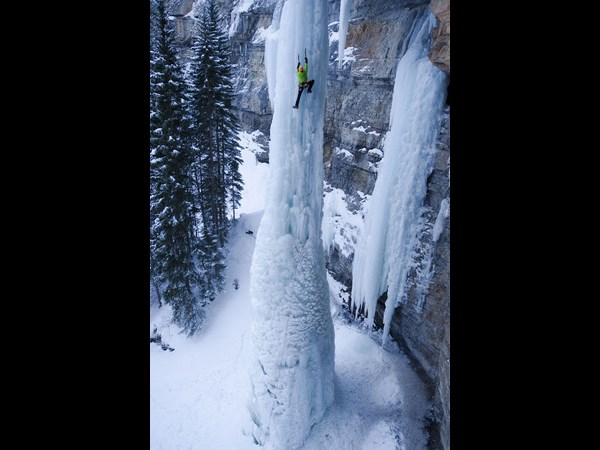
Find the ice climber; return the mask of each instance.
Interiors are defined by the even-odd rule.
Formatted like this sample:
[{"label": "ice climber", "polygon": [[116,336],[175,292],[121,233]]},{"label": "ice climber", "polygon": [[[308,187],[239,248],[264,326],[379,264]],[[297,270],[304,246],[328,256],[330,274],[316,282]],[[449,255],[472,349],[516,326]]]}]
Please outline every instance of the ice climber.
[{"label": "ice climber", "polygon": [[304,89],[304,88],[308,87],[307,93],[312,93],[312,87],[315,81],[314,79],[307,82],[308,76],[308,60],[305,55],[305,63],[304,68],[301,64],[299,60],[298,62],[296,72],[298,79],[299,84],[298,85],[299,88],[297,97],[296,102],[293,108],[297,109],[299,104],[300,98]]}]

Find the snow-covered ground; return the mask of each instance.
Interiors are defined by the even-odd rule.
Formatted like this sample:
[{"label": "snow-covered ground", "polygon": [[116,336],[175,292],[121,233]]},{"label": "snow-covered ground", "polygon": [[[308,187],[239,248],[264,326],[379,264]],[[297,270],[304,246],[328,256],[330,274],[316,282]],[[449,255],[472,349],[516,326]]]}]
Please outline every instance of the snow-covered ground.
[{"label": "snow-covered ground", "polygon": [[[166,306],[159,309],[153,303],[150,313],[150,331],[156,326],[163,338],[175,351],[164,351],[154,343],[150,343],[150,444],[152,450],[231,450],[258,449],[250,437],[251,421],[247,406],[250,394],[249,378],[251,309],[250,302],[250,270],[256,235],[264,209],[265,182],[268,165],[257,163],[253,152],[257,149],[251,134],[242,133],[240,140],[244,144],[242,173],[245,185],[239,219],[230,232],[226,290],[208,307],[205,325],[200,332],[190,338],[178,333],[178,328],[170,324],[170,308]],[[321,422],[315,425],[302,448],[306,450],[341,449],[426,450],[425,420],[430,410],[424,388],[406,357],[391,342],[381,347],[381,335],[366,332],[361,326],[351,322],[342,311],[341,302],[344,295],[339,284],[328,276],[332,314],[335,332],[335,358],[334,401]],[[325,218],[339,213],[324,211]],[[233,280],[238,280],[239,288],[235,289]]]}]

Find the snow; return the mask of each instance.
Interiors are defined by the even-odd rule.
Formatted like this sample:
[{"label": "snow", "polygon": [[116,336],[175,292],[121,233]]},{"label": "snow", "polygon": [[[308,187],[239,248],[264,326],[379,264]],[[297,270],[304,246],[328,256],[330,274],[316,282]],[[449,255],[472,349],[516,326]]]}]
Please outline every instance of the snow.
[{"label": "snow", "polygon": [[[336,399],[331,409],[321,422],[314,427],[303,448],[305,450],[340,449],[338,450],[355,449],[373,450],[389,449],[426,450],[426,437],[422,429],[422,420],[430,410],[430,405],[422,400],[425,394],[424,387],[410,366],[408,359],[395,348],[384,350],[376,339],[371,338],[363,332],[340,321],[335,324],[336,344],[336,376],[335,383]],[[395,441],[409,443],[398,447]]]},{"label": "snow", "polygon": [[[151,449],[240,449],[252,447],[242,432],[243,426],[249,422],[245,401],[248,384],[248,333],[250,313],[249,295],[250,275],[249,269],[255,240],[254,235],[246,234],[247,230],[257,231],[262,212],[242,215],[230,234],[231,246],[227,261],[227,279],[226,290],[208,307],[206,322],[201,331],[191,338],[178,334],[177,327],[169,324],[170,307],[150,310],[151,327],[156,324],[164,339],[175,351],[165,352],[158,345],[150,344],[150,439]],[[239,289],[235,290],[232,283],[235,278],[239,281]]]},{"label": "snow", "polygon": [[358,212],[351,213],[348,209],[345,199],[346,195],[343,190],[326,185],[326,190],[324,199],[322,229],[323,245],[326,252],[330,252],[334,244],[345,257],[349,257],[354,251],[357,240],[358,233],[363,224],[362,214]]},{"label": "snow", "polygon": [[376,148],[375,148],[368,150],[368,153],[380,159],[383,158],[383,153],[380,149]]},{"label": "snow", "polygon": [[252,42],[254,44],[259,44],[263,43],[266,39],[268,33],[264,27],[259,27],[261,28],[258,28],[253,37]]},{"label": "snow", "polygon": [[[150,343],[150,450],[231,450],[258,450],[248,433],[252,423],[246,405],[249,386],[248,370],[252,354],[250,336],[251,313],[250,296],[250,266],[255,244],[256,232],[261,222],[262,210],[251,214],[243,214],[230,233],[230,249],[227,262],[227,289],[208,307],[206,324],[198,334],[191,338],[178,334],[178,328],[170,323],[170,308],[152,306],[150,312],[150,331],[155,324],[166,341],[175,351],[164,351],[154,343]],[[335,323],[335,395],[333,403],[320,422],[314,426],[302,450],[368,450],[385,448],[396,449],[393,443],[407,441],[406,450],[425,450],[424,419],[432,407],[426,399],[425,389],[407,359],[395,345],[387,345],[385,349],[380,345],[381,334],[370,334],[349,322],[342,312],[341,302],[349,296],[341,291],[342,285],[328,276],[330,304]],[[239,290],[233,288],[233,279],[239,280]],[[255,234],[246,234],[251,229]]]},{"label": "snow", "polygon": [[328,24],[329,34],[329,41],[330,45],[334,42],[338,41],[339,39],[339,31],[333,31],[332,27],[336,26],[339,22],[338,21],[334,21],[334,22]]},{"label": "snow", "polygon": [[384,157],[380,163],[379,174],[369,206],[369,212],[357,244],[353,266],[353,300],[359,305],[364,305],[368,315],[368,324],[373,325],[376,303],[381,294],[387,290],[388,296],[385,307],[383,337],[387,339],[392,313],[403,296],[408,271],[411,266],[418,240],[419,225],[427,186],[426,180],[432,169],[437,135],[447,81],[446,75],[429,61],[427,54],[431,28],[435,23],[435,17],[428,11],[418,22],[410,40],[411,44],[398,64],[393,95],[390,122],[390,130],[387,134],[384,147]]},{"label": "snow", "polygon": [[342,159],[346,160],[347,162],[351,162],[354,160],[354,156],[349,150],[340,148],[335,146],[333,151],[335,155],[340,155]]},{"label": "snow", "polygon": [[[356,56],[354,56],[354,52],[357,50],[355,47],[349,47],[344,50],[342,61],[338,63],[340,64],[340,66],[348,62],[351,62],[356,61]],[[339,56],[335,59],[339,61],[340,61]]]},{"label": "snow", "polygon": [[[374,130],[368,131],[370,127],[370,125],[365,126],[363,125],[359,125],[361,126],[353,127],[352,130],[357,131],[368,134],[372,134],[378,136],[382,133],[380,133]],[[351,123],[351,125],[358,123],[363,122],[362,120],[358,120]]]},{"label": "snow", "polygon": [[239,168],[244,184],[244,188],[239,208],[236,212],[237,215],[245,213],[250,213],[264,209],[264,203],[266,184],[266,179],[268,174],[269,164],[258,162],[255,155],[264,151],[256,140],[262,133],[257,130],[252,133],[241,132],[238,139],[242,148],[242,157],[245,163]]}]

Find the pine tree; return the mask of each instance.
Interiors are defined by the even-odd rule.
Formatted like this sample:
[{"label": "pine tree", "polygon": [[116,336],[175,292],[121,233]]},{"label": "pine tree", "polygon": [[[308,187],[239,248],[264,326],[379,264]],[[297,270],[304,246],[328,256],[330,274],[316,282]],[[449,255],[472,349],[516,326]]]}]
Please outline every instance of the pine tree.
[{"label": "pine tree", "polygon": [[174,33],[167,17],[164,0],[158,0],[154,12],[153,28],[151,48],[150,101],[150,180],[151,188],[150,209],[151,221],[150,238],[152,270],[164,288],[163,297],[164,303],[172,305],[174,322],[190,335],[199,329],[204,314],[193,292],[200,282],[200,276],[196,263],[197,234],[194,212],[193,180],[190,170],[194,159],[189,140],[189,121],[186,88],[174,45]]},{"label": "pine tree", "polygon": [[225,258],[223,252],[214,236],[209,233],[204,233],[198,246],[199,254],[199,261],[201,277],[200,282],[200,291],[201,305],[204,306],[215,299],[216,295],[224,289],[225,281],[224,272],[226,267],[224,263]]},{"label": "pine tree", "polygon": [[[156,104],[157,92],[156,73],[159,55],[158,50],[159,45],[158,40],[160,33],[160,24],[157,0],[150,0],[150,59],[151,71],[150,96],[149,100],[150,108],[150,121],[152,122],[155,118],[157,105]],[[158,300],[159,309],[162,305],[161,292],[161,288],[156,275],[156,263],[154,259],[152,251],[150,253],[150,286],[155,290],[155,294]],[[150,243],[154,242],[155,238],[152,231],[152,226],[154,219],[151,208],[150,215],[150,222],[149,226],[150,232]],[[155,194],[154,189],[154,183],[150,182],[151,199]],[[153,138],[151,128],[150,137],[151,142]],[[151,154],[153,150],[151,143]]]},{"label": "pine tree", "polygon": [[240,203],[243,182],[239,169],[242,160],[237,136],[239,129],[237,118],[233,112],[233,98],[234,92],[231,71],[229,45],[222,18],[218,13],[216,0],[207,0],[199,22],[198,32],[193,45],[193,51],[191,75],[192,81],[191,91],[194,119],[194,133],[193,140],[198,153],[196,168],[197,189],[205,234],[210,234],[215,237],[220,247],[225,245],[229,226],[228,213],[228,205],[234,212]]},{"label": "pine tree", "polygon": [[239,168],[242,161],[241,155],[237,156],[234,155],[229,163],[228,178],[227,184],[229,188],[229,193],[233,217],[235,221],[235,210],[239,208],[242,196],[241,194],[244,184]]}]

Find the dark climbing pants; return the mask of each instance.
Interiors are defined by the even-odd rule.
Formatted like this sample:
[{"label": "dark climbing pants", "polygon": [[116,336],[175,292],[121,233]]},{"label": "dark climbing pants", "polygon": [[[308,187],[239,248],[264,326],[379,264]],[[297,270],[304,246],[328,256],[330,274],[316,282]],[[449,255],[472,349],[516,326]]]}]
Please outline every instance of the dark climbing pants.
[{"label": "dark climbing pants", "polygon": [[313,85],[315,81],[314,79],[300,85],[299,86],[298,94],[294,108],[297,108],[303,91],[305,87],[308,87],[308,92],[310,93]]}]

